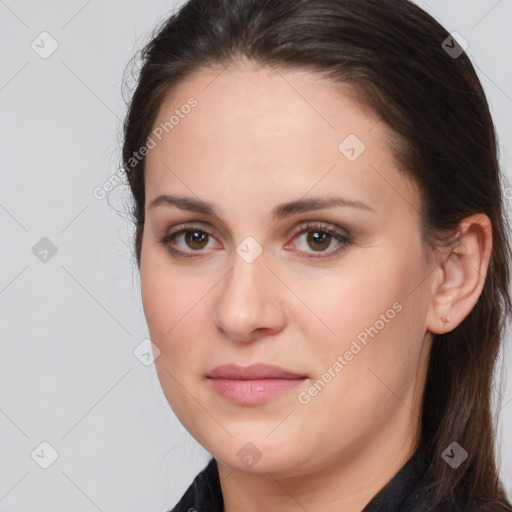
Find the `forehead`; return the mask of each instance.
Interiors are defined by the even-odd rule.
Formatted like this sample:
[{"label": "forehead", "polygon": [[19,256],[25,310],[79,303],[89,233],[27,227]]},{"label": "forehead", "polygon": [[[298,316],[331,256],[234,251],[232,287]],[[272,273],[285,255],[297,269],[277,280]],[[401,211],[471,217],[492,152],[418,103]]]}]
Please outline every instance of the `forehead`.
[{"label": "forehead", "polygon": [[[215,143],[218,149],[228,149],[221,145],[223,134],[230,134],[230,146],[236,148],[239,143],[249,149],[263,147],[268,151],[281,152],[294,144],[305,151],[317,141],[325,141],[318,150],[337,149],[339,139],[351,133],[362,139],[369,139],[368,134],[377,126],[373,143],[388,131],[368,109],[363,111],[357,103],[349,87],[334,83],[311,71],[292,69],[283,70],[246,64],[241,67],[215,68],[199,71],[176,86],[165,98],[160,108],[154,127],[163,126],[171,118],[173,113],[179,114],[191,98],[197,99],[197,105],[187,114],[180,116],[179,124],[173,124],[167,138],[177,143],[191,134],[190,127],[197,136],[197,148]],[[303,141],[312,141],[304,147]],[[261,156],[262,151],[253,151]]]},{"label": "forehead", "polygon": [[315,187],[317,191],[332,191],[333,187],[346,190],[348,195],[364,194],[367,202],[396,201],[397,196],[408,196],[410,205],[415,202],[411,185],[398,171],[390,148],[388,128],[367,109],[363,110],[350,89],[329,81],[313,71],[283,69],[255,66],[204,69],[182,82],[168,94],[160,108],[152,131],[160,129],[160,140],[147,156],[146,173],[147,197],[162,191],[164,187],[174,186],[204,193],[206,186],[208,194],[246,191],[259,192],[267,197],[285,192],[294,199]]}]

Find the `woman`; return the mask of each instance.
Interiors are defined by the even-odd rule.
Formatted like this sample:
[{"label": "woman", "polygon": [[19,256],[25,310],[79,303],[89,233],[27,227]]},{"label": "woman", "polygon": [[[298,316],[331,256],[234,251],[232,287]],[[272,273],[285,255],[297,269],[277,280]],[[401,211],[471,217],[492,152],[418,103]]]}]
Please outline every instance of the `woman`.
[{"label": "woman", "polygon": [[407,0],[190,0],[163,24],[143,52],[143,65],[126,119],[123,161],[134,199],[135,244],[145,315],[157,356],[156,369],[167,400],[184,427],[213,456],[173,511],[399,511],[512,510],[498,479],[490,401],[493,372],[511,302],[508,294],[510,249],[503,208],[494,128],[483,89],[458,37],[452,36],[425,12]]}]

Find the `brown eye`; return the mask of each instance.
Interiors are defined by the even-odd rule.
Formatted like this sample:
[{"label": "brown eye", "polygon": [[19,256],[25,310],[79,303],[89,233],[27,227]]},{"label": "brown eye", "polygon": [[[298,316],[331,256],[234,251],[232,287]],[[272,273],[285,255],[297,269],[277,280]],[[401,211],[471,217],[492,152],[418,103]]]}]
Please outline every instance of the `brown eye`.
[{"label": "brown eye", "polygon": [[316,230],[318,231],[308,231],[307,242],[313,250],[323,250],[328,248],[330,244],[332,239],[331,235],[325,232]]},{"label": "brown eye", "polygon": [[181,226],[181,228],[169,233],[159,240],[171,255],[177,257],[195,257],[204,255],[207,251],[207,249],[212,247],[211,242],[215,240],[213,236],[204,230],[194,226],[185,227]]},{"label": "brown eye", "polygon": [[202,231],[196,230],[187,230],[189,231],[184,231],[185,235],[184,239],[187,246],[193,249],[199,250],[204,248],[207,243],[208,239],[208,234]]},{"label": "brown eye", "polygon": [[[302,227],[294,237],[297,241],[295,244],[298,249],[299,256],[306,258],[325,258],[334,256],[343,251],[351,245],[351,239],[349,234],[345,235],[324,224],[311,223]],[[303,235],[307,235],[305,238]]]}]

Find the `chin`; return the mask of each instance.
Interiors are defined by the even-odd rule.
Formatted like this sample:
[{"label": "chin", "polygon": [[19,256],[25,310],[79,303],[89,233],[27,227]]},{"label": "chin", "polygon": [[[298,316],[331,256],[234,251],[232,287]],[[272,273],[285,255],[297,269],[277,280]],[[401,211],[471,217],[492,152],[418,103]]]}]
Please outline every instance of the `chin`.
[{"label": "chin", "polygon": [[207,449],[217,461],[227,465],[233,470],[248,473],[265,475],[269,473],[284,476],[298,473],[296,468],[304,463],[310,457],[301,457],[292,448],[301,444],[299,439],[295,442],[289,438],[281,439],[276,438],[277,444],[264,439],[264,436],[252,436],[248,434],[243,438],[249,441],[240,441],[241,437],[231,439],[229,444],[227,443],[222,446],[213,446]]}]

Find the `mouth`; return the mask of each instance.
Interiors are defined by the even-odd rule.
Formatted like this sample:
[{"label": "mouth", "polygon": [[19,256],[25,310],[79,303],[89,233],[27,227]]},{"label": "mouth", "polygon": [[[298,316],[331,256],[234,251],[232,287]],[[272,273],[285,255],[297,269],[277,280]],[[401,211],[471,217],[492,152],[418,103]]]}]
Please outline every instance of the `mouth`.
[{"label": "mouth", "polygon": [[308,377],[302,374],[296,373],[275,365],[255,364],[247,367],[231,364],[217,366],[206,375],[213,390],[223,398],[240,405],[258,405],[266,402],[294,388],[305,381]]}]

